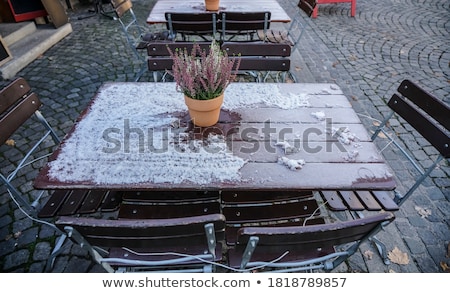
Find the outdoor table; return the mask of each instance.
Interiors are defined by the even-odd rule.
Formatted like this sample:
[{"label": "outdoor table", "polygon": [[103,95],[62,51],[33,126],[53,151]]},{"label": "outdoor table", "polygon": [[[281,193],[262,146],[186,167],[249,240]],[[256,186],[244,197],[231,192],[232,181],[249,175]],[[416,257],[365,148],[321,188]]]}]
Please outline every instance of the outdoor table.
[{"label": "outdoor table", "polygon": [[[276,0],[262,0],[257,2],[257,4],[251,0],[221,0],[218,13],[230,11],[237,12],[246,12],[271,11],[271,22],[289,22],[292,20]],[[176,12],[193,13],[206,12],[205,8],[204,1],[200,0],[188,0],[184,1],[170,0],[158,0],[153,7],[147,19],[148,24],[166,23],[165,14],[167,12]]]},{"label": "outdoor table", "polygon": [[204,128],[195,127],[190,121],[182,93],[178,92],[174,83],[146,83],[120,82],[104,84],[39,174],[35,182],[35,188],[42,189],[162,190],[178,191],[207,190],[391,190],[395,188],[394,174],[370,139],[368,132],[341,89],[336,84],[290,83],[277,84],[269,83],[232,83],[226,90],[220,120],[215,126]]}]

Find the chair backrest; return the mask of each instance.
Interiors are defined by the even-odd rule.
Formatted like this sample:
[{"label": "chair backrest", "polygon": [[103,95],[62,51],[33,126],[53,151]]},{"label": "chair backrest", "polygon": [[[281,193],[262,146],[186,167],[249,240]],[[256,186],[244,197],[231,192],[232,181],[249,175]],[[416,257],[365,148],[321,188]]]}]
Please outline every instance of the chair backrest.
[{"label": "chair backrest", "polygon": [[131,0],[110,0],[111,4],[115,12],[116,16],[114,19],[118,20],[121,25],[126,37],[127,41],[133,50],[134,54],[140,59],[142,59],[142,55],[137,52],[137,49],[142,49],[146,47],[142,39],[144,33],[143,29],[139,23],[135,14],[132,8],[133,6]]},{"label": "chair backrest", "polygon": [[[290,63],[291,47],[289,44],[277,43],[271,43],[259,41],[254,42],[226,42],[222,44],[222,49],[227,53],[230,58],[240,58],[239,71],[243,72],[250,71],[257,73],[257,72],[266,71],[268,75],[272,72],[290,72]],[[259,81],[265,81],[267,75],[257,80]]]},{"label": "chair backrest", "polygon": [[431,95],[414,83],[408,80],[404,80],[398,88],[398,92],[404,97],[394,94],[388,103],[389,107],[404,119],[427,140],[446,158],[450,158],[450,107],[442,101]]},{"label": "chair backrest", "polygon": [[32,93],[29,85],[24,78],[18,78],[9,84],[0,91],[0,129],[2,130],[0,133],[0,143],[4,144],[15,131],[41,107],[41,102],[35,93]]},{"label": "chair backrest", "polygon": [[[448,160],[450,156],[450,107],[445,103],[427,92],[416,84],[408,80],[403,80],[398,88],[398,93],[395,93],[388,102],[388,105],[392,110],[391,114],[386,117],[372,135],[372,140],[375,140],[379,135],[380,131],[384,133],[389,140],[393,143],[417,170],[420,174],[413,185],[402,195],[396,191],[394,201],[399,206],[404,203],[407,199],[419,186],[428,175],[435,169],[439,162],[445,158]],[[440,155],[424,170],[406,148],[396,141],[395,137],[388,133],[385,127],[394,113],[399,115],[435,148],[439,151]]]},{"label": "chair backrest", "polygon": [[314,9],[315,8],[317,4],[316,0],[299,0],[298,6],[308,17],[309,18],[312,16]]},{"label": "chair backrest", "polygon": [[[238,230],[235,250],[230,250],[229,255],[230,266],[243,269],[258,265],[262,265],[266,267],[289,268],[294,271],[310,269],[313,264],[320,263],[325,260],[331,260],[338,255],[339,261],[328,267],[317,267],[327,270],[331,270],[354,253],[361,242],[369,237],[380,229],[382,225],[389,223],[395,219],[392,213],[384,212],[365,218],[342,222],[305,226],[301,225],[285,227],[244,227]],[[346,252],[336,253],[335,246],[356,242]],[[272,263],[270,262],[282,256],[279,261]]]},{"label": "chair backrest", "polygon": [[302,192],[300,191],[280,191],[279,193],[248,190],[250,191],[222,191],[221,195],[222,205],[222,212],[227,220],[226,238],[227,244],[232,245],[236,244],[237,231],[244,226],[255,226],[278,227],[294,225],[307,225],[324,223],[324,219],[320,215],[320,211],[311,191]]},{"label": "chair backrest", "polygon": [[37,206],[39,200],[43,193],[42,191],[34,202],[30,204],[27,197],[22,194],[12,182],[15,178],[18,172],[27,162],[31,156],[45,140],[46,137],[50,135],[54,142],[54,146],[58,145],[60,141],[56,133],[44,117],[39,110],[42,104],[36,93],[32,92],[30,87],[26,80],[19,77],[10,83],[0,91],[0,143],[4,144],[30,117],[34,115],[43,127],[40,139],[32,140],[29,148],[25,152],[20,161],[9,174],[0,173],[0,181],[4,183],[13,197],[20,202],[23,207],[30,212],[35,213],[34,207]]},{"label": "chair backrest", "polygon": [[[147,220],[143,219],[107,220],[90,217],[60,217],[56,222],[56,226],[64,231],[77,243],[86,247],[94,258],[110,272],[114,272],[116,267],[129,271],[137,267],[163,271],[170,268],[180,270],[187,266],[198,265],[201,269],[208,264],[200,259],[210,262],[220,261],[222,257],[220,241],[224,240],[225,218],[220,214],[207,214],[209,215],[176,218]],[[94,249],[94,245],[107,250],[108,254],[104,257],[100,257],[98,251]]]},{"label": "chair backrest", "polygon": [[147,45],[147,50],[148,58],[147,62],[149,71],[154,73],[154,81],[158,81],[157,72],[162,72],[162,80],[165,80],[165,76],[166,70],[171,70],[173,63],[172,57],[171,59],[168,49],[169,48],[174,52],[177,50],[182,50],[186,49],[189,53],[191,51],[194,44],[195,43],[199,44],[200,47],[205,50],[209,50],[210,45],[211,47],[211,42],[172,42],[150,41]]},{"label": "chair backrest", "polygon": [[127,191],[124,192],[118,218],[133,219],[165,219],[182,217],[197,216],[220,213],[219,192],[210,192],[206,193],[202,192],[178,191],[180,192],[164,191],[151,191],[143,192]]},{"label": "chair backrest", "polygon": [[165,12],[165,18],[167,22],[166,26],[172,36],[178,33],[183,37],[183,41],[187,41],[186,36],[198,36],[205,40],[211,40],[215,39],[215,35],[217,31],[217,13],[181,13]]},{"label": "chair backrest", "polygon": [[251,40],[252,36],[257,30],[261,30],[265,31],[270,28],[271,11],[263,11],[259,12],[221,12],[219,18],[221,22],[219,29],[221,33],[221,41],[229,41],[237,36],[241,35],[248,35],[249,39],[246,40]]}]

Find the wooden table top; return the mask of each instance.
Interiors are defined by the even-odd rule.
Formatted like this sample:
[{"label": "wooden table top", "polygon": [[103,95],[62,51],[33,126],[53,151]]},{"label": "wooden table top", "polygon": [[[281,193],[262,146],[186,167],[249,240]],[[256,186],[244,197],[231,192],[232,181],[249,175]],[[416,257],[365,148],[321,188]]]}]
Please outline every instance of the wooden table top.
[{"label": "wooden table top", "polygon": [[130,83],[107,83],[102,86],[90,105],[77,121],[58,149],[37,177],[34,187],[42,189],[186,190],[322,190],[326,189],[349,190],[390,190],[396,188],[393,173],[380,154],[348,100],[336,84],[308,84],[232,83],[227,89],[219,123],[210,128],[196,128],[190,122],[182,93],[177,92],[174,83]]},{"label": "wooden table top", "polygon": [[[271,22],[289,22],[292,20],[276,0],[261,0],[256,3],[252,0],[220,0],[219,12],[228,11],[250,12],[255,11],[271,11]],[[150,24],[165,23],[165,12],[188,12],[197,13],[206,11],[205,8],[204,1],[200,0],[187,0],[183,1],[173,0],[158,0],[152,9],[147,19],[147,23]]]}]

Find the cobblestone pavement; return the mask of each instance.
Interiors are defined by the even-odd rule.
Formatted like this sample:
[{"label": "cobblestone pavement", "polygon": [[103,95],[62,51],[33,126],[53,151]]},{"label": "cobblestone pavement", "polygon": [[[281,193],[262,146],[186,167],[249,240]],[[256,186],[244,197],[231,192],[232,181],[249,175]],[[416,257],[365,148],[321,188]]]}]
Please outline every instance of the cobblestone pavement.
[{"label": "cobblestone pavement", "polygon": [[[446,0],[427,1],[423,0],[358,0],[356,18],[349,17],[350,7],[348,3],[324,5],[319,7],[319,18],[313,19],[298,49],[294,54],[293,71],[299,82],[335,82],[341,87],[369,130],[373,128],[374,121],[383,117],[389,111],[385,104],[401,81],[406,78],[419,82],[426,90],[450,103],[449,51],[450,43],[450,3]],[[124,44],[123,34],[118,23],[100,15],[78,21],[78,16],[87,13],[87,7],[81,7],[73,13],[69,11],[73,32],[16,75],[26,78],[44,103],[42,111],[61,137],[66,133],[102,83],[108,81],[132,81],[141,66]],[[431,175],[396,214],[396,220],[379,235],[389,251],[396,247],[408,254],[409,262],[404,265],[393,264],[385,265],[375,253],[370,259],[368,252],[375,251],[369,243],[363,244],[359,252],[335,271],[342,272],[442,272],[445,264],[450,265],[448,247],[450,239],[449,225],[450,205],[450,168],[445,161]],[[57,234],[51,227],[35,222],[24,216],[11,200],[4,186],[0,186],[0,272],[43,272],[46,261],[54,245]],[[102,268],[91,260],[85,251],[67,241],[60,256],[56,260],[51,272],[103,272]],[[422,166],[427,166],[438,153],[399,119],[391,124]],[[398,179],[400,192],[411,185],[417,173],[398,153],[388,147],[383,152]],[[0,146],[1,170],[10,170],[10,164],[17,161],[22,144],[26,144],[35,130],[30,126],[14,137],[17,147]],[[34,164],[24,168],[18,179],[21,191],[28,192],[33,198],[32,182],[41,165]],[[135,10],[143,24],[155,0],[133,0]],[[292,17],[301,17],[296,6],[297,0],[278,0]],[[417,208],[427,209],[430,213],[426,218],[417,212]],[[151,80],[147,72],[141,80]],[[0,81],[0,87],[6,85],[9,81]],[[381,141],[379,147],[384,148],[385,142]]]}]

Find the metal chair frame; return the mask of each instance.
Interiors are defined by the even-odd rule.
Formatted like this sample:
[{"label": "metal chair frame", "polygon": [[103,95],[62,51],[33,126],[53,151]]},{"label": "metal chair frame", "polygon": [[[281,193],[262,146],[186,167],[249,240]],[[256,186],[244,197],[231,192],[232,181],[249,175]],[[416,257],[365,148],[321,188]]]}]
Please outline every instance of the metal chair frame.
[{"label": "metal chair frame", "polygon": [[119,21],[126,38],[128,44],[131,48],[136,58],[142,63],[142,67],[135,78],[135,81],[139,81],[143,74],[146,70],[146,58],[144,54],[139,51],[144,51],[145,47],[144,35],[145,31],[144,27],[140,25],[134,12],[132,8],[132,4],[131,0],[111,0],[111,4],[115,12],[116,16],[113,17],[113,19]]}]

